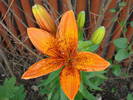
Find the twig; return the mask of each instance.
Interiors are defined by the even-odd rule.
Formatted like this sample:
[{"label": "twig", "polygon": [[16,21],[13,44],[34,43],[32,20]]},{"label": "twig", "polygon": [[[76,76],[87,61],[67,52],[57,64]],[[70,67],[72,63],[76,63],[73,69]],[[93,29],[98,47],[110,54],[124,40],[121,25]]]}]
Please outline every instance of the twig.
[{"label": "twig", "polygon": [[11,76],[14,77],[15,75],[13,73],[12,69],[11,69],[7,59],[3,51],[0,49],[0,54],[2,55],[0,55],[3,59],[8,70]]},{"label": "twig", "polygon": [[15,0],[12,0],[4,16],[1,21],[3,21],[7,15],[10,10],[11,7],[14,1]]},{"label": "twig", "polygon": [[22,42],[13,34],[12,33],[1,21],[0,24],[4,27],[2,28],[6,28],[4,29],[9,32],[14,39],[17,39],[15,40],[19,42],[18,43],[22,45],[24,47],[34,55],[38,58],[42,59],[42,57],[41,57],[34,52],[28,47],[24,44],[22,43],[24,42]]}]

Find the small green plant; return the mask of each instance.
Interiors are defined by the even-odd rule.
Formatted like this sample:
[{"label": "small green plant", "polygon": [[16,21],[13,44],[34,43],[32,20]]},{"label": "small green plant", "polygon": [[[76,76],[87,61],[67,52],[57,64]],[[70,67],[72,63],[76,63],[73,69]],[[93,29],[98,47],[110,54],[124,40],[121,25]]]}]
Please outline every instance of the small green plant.
[{"label": "small green plant", "polygon": [[117,52],[115,56],[115,60],[119,62],[127,58],[132,54],[133,54],[133,52],[131,48],[132,44],[129,45],[128,42],[127,38],[119,38],[113,41],[113,42],[117,49]]},{"label": "small green plant", "polygon": [[[90,92],[92,91],[96,91],[94,90],[101,91],[102,91],[102,88],[98,87],[108,78],[103,74],[106,74],[107,71],[102,71],[98,72],[82,72],[80,73],[81,75],[82,82],[81,83],[79,91],[75,98],[75,100],[84,100],[82,99],[91,100],[96,100],[96,97]],[[42,95],[48,95],[48,100],[68,100],[68,99],[64,93],[63,92],[60,86],[59,80],[59,76],[60,70],[57,71],[52,73],[48,76],[48,78],[41,81],[40,82],[38,85],[39,90],[40,88],[39,93]],[[44,100],[46,99],[45,97]]]},{"label": "small green plant", "polygon": [[132,94],[128,94],[127,99],[128,100],[133,100],[133,95]]},{"label": "small green plant", "polygon": [[121,65],[117,64],[113,64],[115,65],[111,65],[111,67],[113,75],[117,76],[121,76],[122,74],[121,69]]},{"label": "small green plant", "polygon": [[127,4],[128,3],[123,1],[119,3],[119,7],[125,7]]},{"label": "small green plant", "polygon": [[2,84],[4,85],[0,85],[0,100],[25,100],[26,92],[25,94],[23,85],[21,85],[17,86],[16,83],[16,79],[17,78],[13,77],[9,79],[5,79],[4,83]]}]

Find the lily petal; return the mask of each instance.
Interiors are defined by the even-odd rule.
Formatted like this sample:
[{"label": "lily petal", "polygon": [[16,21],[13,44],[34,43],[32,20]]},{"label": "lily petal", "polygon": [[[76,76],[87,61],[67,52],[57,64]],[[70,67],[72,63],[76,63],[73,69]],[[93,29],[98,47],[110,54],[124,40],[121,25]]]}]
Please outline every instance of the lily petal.
[{"label": "lily petal", "polygon": [[73,63],[76,69],[77,68],[79,70],[91,72],[92,71],[100,71],[105,70],[108,66],[109,68],[110,63],[98,55],[90,52],[79,52],[76,58],[75,57],[75,61]]},{"label": "lily petal", "polygon": [[47,58],[45,59],[44,59],[36,63],[29,67],[29,69],[22,75],[22,79],[31,79],[39,77],[45,75],[49,73],[57,70],[61,68],[63,65],[64,64],[60,63],[61,61],[57,59],[53,58]]},{"label": "lily petal", "polygon": [[73,68],[74,67],[69,66],[65,66],[65,67],[62,71],[60,77],[60,83],[62,88],[64,92],[70,100],[74,100],[74,98],[76,95],[79,89],[80,85],[80,75],[78,70]]},{"label": "lily petal", "polygon": [[65,53],[69,54],[71,53],[71,54],[75,52],[77,48],[78,39],[78,35],[77,26],[74,14],[72,10],[68,11],[63,15],[61,20],[59,26],[57,34],[57,38],[59,39],[60,49],[64,55]]},{"label": "lily petal", "polygon": [[34,46],[43,53],[48,55],[51,56],[55,56],[57,52],[56,48],[55,44],[56,46],[56,42],[55,39],[52,35],[45,31],[37,28],[28,28],[27,31],[29,37]]}]

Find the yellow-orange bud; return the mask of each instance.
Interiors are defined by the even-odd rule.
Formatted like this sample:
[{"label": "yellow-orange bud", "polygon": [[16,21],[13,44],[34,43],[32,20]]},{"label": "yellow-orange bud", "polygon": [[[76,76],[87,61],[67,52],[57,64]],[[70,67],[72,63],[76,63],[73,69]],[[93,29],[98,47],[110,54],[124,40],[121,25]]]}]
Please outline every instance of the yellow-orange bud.
[{"label": "yellow-orange bud", "polygon": [[40,4],[36,4],[32,7],[32,11],[37,22],[41,28],[52,33],[55,33],[56,31],[56,26],[53,19],[52,19],[50,15],[43,6],[39,5]]},{"label": "yellow-orange bud", "polygon": [[104,38],[105,34],[105,30],[104,26],[99,27],[92,35],[91,40],[94,44],[100,44]]}]

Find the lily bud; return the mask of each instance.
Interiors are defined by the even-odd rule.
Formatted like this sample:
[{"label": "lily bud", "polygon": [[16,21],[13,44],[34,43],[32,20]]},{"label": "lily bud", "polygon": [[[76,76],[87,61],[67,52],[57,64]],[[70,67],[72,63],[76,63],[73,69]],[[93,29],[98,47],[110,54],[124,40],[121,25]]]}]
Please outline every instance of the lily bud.
[{"label": "lily bud", "polygon": [[52,19],[50,15],[43,6],[39,5],[40,4],[36,4],[32,7],[32,11],[37,22],[39,26],[43,29],[52,33],[55,33],[56,31],[56,26],[53,19]]},{"label": "lily bud", "polygon": [[82,11],[78,14],[77,23],[79,28],[83,28],[85,23],[85,13],[86,12]]},{"label": "lily bud", "polygon": [[100,27],[92,34],[91,41],[95,44],[100,44],[104,38],[105,34],[105,28],[106,27],[102,26]]}]

